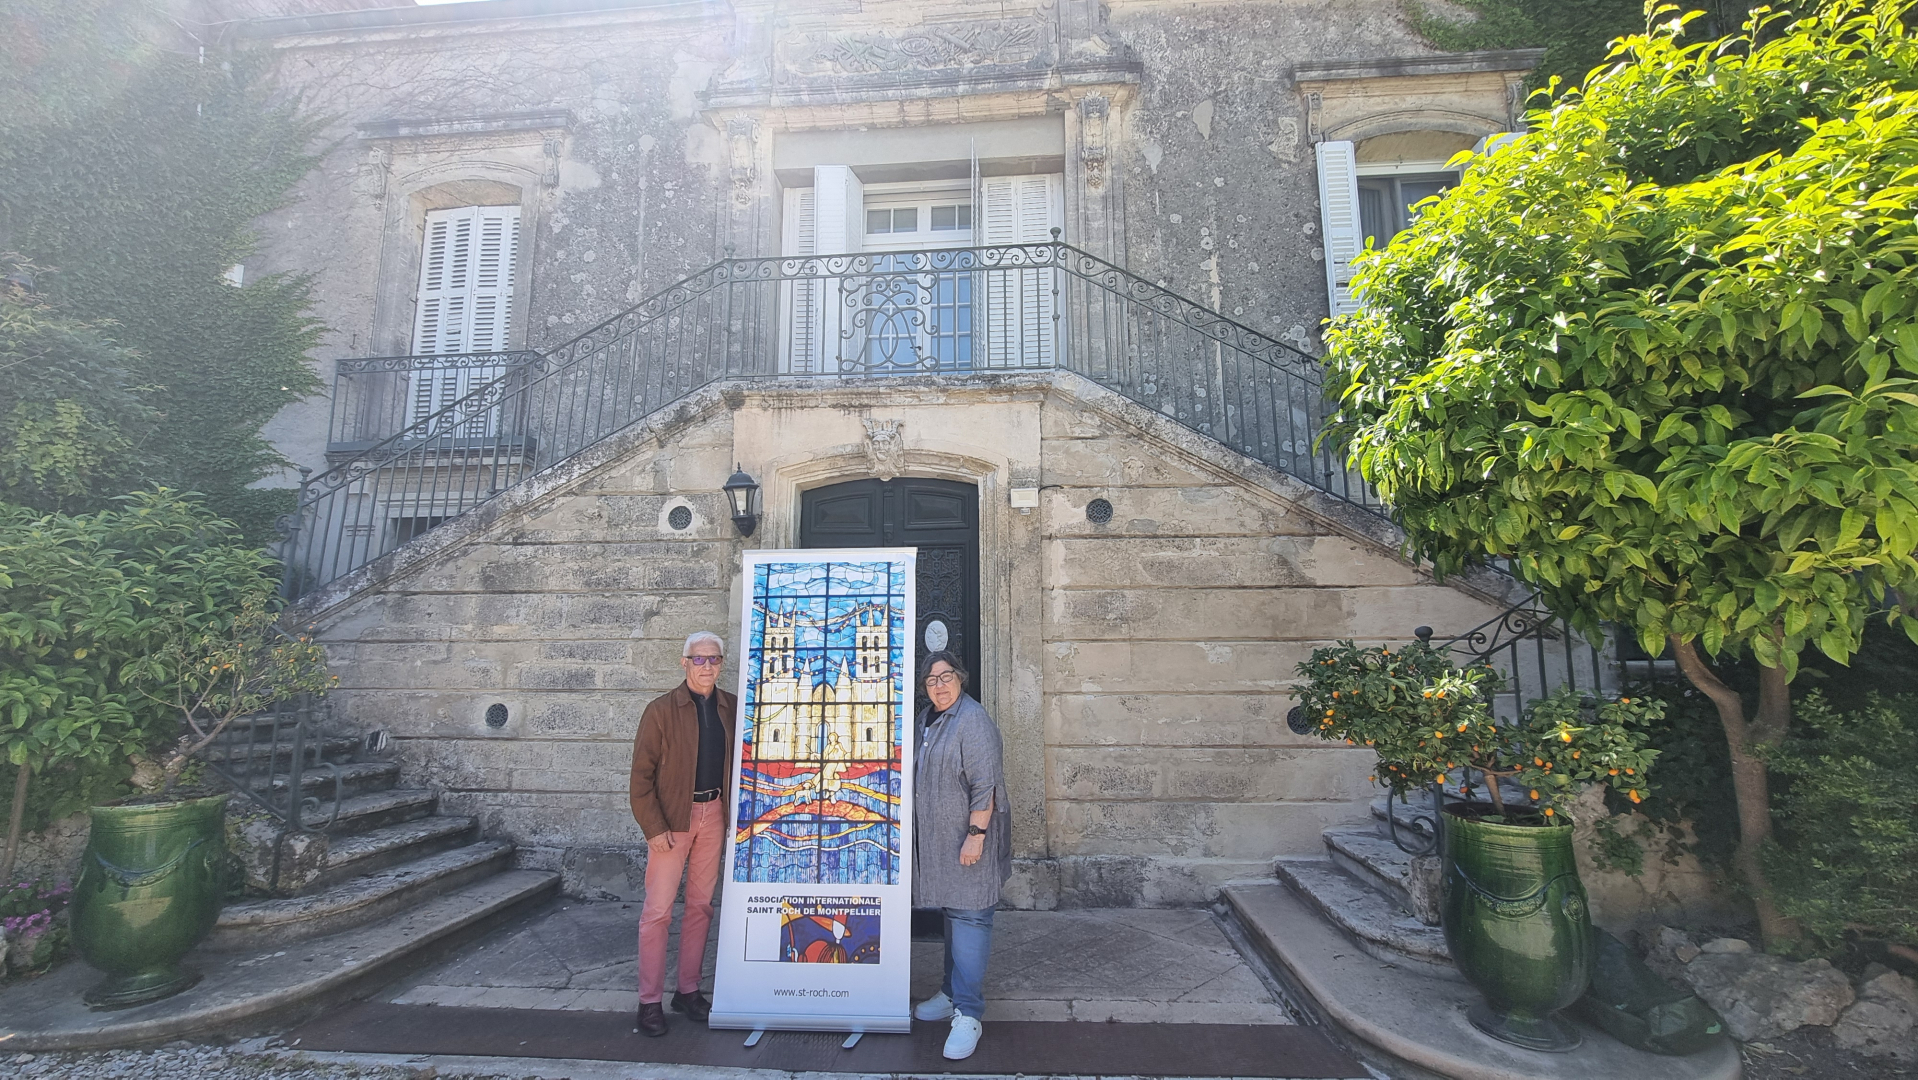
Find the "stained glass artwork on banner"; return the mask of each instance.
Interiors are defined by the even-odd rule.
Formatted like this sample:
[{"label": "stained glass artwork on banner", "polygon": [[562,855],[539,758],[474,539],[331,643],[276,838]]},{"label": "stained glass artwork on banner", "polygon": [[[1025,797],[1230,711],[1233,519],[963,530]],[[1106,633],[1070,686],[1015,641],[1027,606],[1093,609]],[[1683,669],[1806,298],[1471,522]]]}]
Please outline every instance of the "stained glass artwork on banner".
[{"label": "stained glass artwork on banner", "polygon": [[911,662],[908,614],[909,563],[895,561],[769,562],[751,566],[748,652],[744,658],[740,768],[732,879],[743,884],[901,885],[901,767]]}]

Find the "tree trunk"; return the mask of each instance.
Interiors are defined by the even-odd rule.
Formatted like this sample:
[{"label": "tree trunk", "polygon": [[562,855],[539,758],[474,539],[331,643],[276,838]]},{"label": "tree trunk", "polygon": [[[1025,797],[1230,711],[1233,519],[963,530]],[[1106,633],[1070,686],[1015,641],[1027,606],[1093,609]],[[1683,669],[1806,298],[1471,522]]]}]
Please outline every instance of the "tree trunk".
[{"label": "tree trunk", "polygon": [[20,843],[28,788],[31,777],[31,769],[28,763],[23,762],[17,770],[8,829],[5,844],[4,855],[0,857],[0,891],[12,885],[12,875]]},{"label": "tree trunk", "polygon": [[1774,904],[1760,858],[1762,846],[1772,833],[1767,766],[1754,752],[1758,745],[1777,741],[1785,734],[1790,714],[1789,683],[1782,668],[1760,668],[1760,698],[1757,719],[1747,722],[1743,700],[1703,661],[1694,643],[1681,641],[1674,635],[1669,639],[1677,662],[1689,680],[1715,704],[1727,740],[1741,836],[1732,865],[1750,890],[1766,947],[1799,939],[1801,932],[1795,920],[1783,916]]}]

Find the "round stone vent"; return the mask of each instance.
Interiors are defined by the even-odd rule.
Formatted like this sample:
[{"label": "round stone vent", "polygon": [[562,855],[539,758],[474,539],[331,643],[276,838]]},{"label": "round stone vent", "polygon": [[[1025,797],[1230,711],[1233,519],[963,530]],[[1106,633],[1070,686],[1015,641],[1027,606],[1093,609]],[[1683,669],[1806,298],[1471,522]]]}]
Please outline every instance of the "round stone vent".
[{"label": "round stone vent", "polygon": [[1087,519],[1094,524],[1105,524],[1111,522],[1113,515],[1113,505],[1105,498],[1095,498],[1088,503],[1085,511]]},{"label": "round stone vent", "polygon": [[1312,732],[1312,722],[1304,706],[1294,706],[1288,712],[1286,718],[1287,726],[1295,734],[1303,736]]},{"label": "round stone vent", "polygon": [[486,710],[484,719],[487,726],[494,728],[502,728],[508,723],[508,710],[506,705],[502,703],[493,703]]},{"label": "round stone vent", "polygon": [[682,505],[673,507],[669,512],[667,520],[670,527],[677,531],[682,531],[690,527],[692,520],[692,511],[687,507]]}]

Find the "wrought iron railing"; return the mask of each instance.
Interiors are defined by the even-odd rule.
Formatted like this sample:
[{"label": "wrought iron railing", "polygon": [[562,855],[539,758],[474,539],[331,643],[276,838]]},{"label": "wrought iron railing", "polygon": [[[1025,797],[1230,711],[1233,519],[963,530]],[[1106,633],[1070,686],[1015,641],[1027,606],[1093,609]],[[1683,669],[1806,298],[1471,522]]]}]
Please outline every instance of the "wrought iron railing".
[{"label": "wrought iron railing", "polygon": [[[1500,675],[1492,703],[1494,715],[1505,721],[1517,720],[1528,703],[1567,687],[1595,696],[1615,695],[1630,683],[1654,679],[1658,662],[1635,651],[1616,630],[1601,644],[1590,640],[1533,599],[1514,605],[1493,618],[1461,634],[1434,642],[1434,629],[1424,625],[1413,630],[1416,640],[1447,655],[1459,666],[1484,665]],[[1427,784],[1428,802],[1387,796],[1387,834],[1403,850],[1413,854],[1427,854],[1437,847],[1439,822],[1445,799],[1452,794],[1444,785]]]},{"label": "wrought iron railing", "polygon": [[[1057,239],[1051,243],[828,256],[723,260],[567,342],[539,354],[348,361],[353,399],[335,405],[335,449],[329,469],[303,483],[298,510],[283,521],[286,593],[294,597],[360,568],[410,540],[709,384],[722,380],[964,377],[1056,369],[1072,370],[1208,437],[1339,498],[1382,512],[1374,495],[1345,468],[1337,451],[1314,444],[1328,411],[1318,364],[1312,357]],[[458,371],[491,368],[504,372],[428,413],[422,405]]]},{"label": "wrought iron railing", "polygon": [[[518,373],[539,360],[541,355],[530,350],[470,354],[347,359],[337,361],[328,430],[329,453],[336,456],[364,449],[453,404],[487,384]],[[468,422],[490,427],[496,418],[482,416],[470,418]]]},{"label": "wrought iron railing", "polygon": [[195,753],[196,759],[252,805],[277,819],[278,829],[268,876],[269,888],[278,891],[280,879],[280,859],[286,837],[299,833],[322,833],[334,827],[345,794],[340,767],[327,759],[327,743],[321,727],[323,708],[320,698],[304,694],[277,703],[270,711],[234,720],[222,734]]}]

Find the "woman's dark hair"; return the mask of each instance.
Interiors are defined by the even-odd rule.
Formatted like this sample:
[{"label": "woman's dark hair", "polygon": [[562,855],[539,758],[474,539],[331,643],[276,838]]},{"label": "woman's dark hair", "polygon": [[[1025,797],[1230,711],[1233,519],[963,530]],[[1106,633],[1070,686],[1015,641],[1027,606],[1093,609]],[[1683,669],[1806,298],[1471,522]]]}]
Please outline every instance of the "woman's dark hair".
[{"label": "woman's dark hair", "polygon": [[939,650],[928,653],[923,662],[919,674],[919,682],[922,687],[933,666],[941,661],[945,662],[958,677],[961,690],[964,690],[970,676],[959,657],[947,650]]}]

